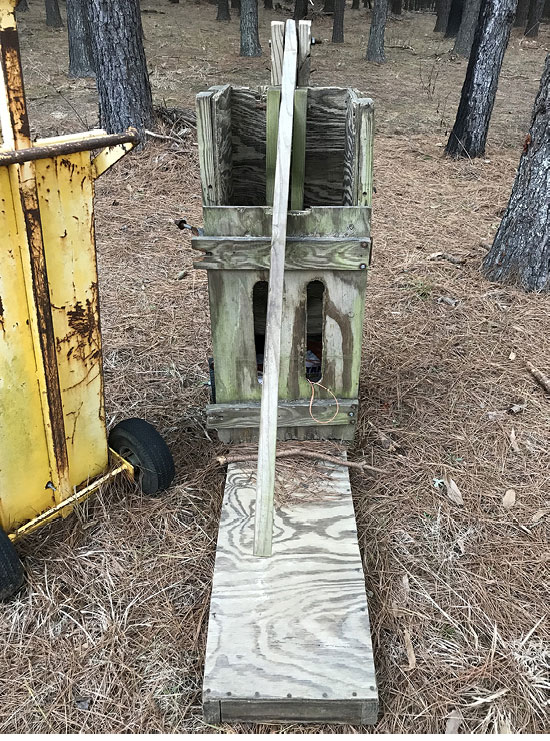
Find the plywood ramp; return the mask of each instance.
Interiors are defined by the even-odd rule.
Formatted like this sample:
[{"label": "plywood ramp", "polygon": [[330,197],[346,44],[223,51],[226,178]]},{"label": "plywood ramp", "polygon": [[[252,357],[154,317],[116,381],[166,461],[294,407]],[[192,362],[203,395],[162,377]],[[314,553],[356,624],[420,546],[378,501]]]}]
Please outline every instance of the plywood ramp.
[{"label": "plywood ramp", "polygon": [[370,724],[377,720],[378,701],[363,571],[358,545],[348,468],[317,461],[305,470],[303,466],[277,473],[273,547],[271,558],[253,557],[255,481],[255,463],[229,465],[218,539],[208,633],[203,699],[205,719],[210,722],[252,721],[257,722],[310,722]]}]

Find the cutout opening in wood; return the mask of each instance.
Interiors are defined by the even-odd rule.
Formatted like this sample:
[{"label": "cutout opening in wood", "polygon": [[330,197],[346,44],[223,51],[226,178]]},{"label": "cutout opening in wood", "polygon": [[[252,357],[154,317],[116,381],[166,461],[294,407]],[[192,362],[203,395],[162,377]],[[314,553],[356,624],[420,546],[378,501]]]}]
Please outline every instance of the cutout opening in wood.
[{"label": "cutout opening in wood", "polygon": [[252,301],[253,307],[254,337],[258,382],[262,384],[263,372],[266,323],[268,291],[268,281],[258,281],[253,288],[253,294]]},{"label": "cutout opening in wood", "polygon": [[322,379],[323,353],[324,304],[325,284],[319,280],[308,282],[306,294],[306,347],[305,360],[306,378],[314,382],[318,382]]}]

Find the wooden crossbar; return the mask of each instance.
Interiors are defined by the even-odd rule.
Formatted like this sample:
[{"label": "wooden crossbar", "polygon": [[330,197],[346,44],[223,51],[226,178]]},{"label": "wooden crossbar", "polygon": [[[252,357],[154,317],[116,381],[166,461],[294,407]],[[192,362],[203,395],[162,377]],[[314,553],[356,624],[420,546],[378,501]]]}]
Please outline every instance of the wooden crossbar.
[{"label": "wooden crossbar", "polygon": [[286,23],[281,85],[281,99],[278,130],[273,206],[270,272],[269,279],[264,358],[264,363],[259,436],[257,484],[255,523],[254,554],[258,556],[270,556],[272,551],[273,508],[279,376],[284,273],[287,223],[294,108],[294,94],[296,86],[297,51],[296,23],[289,19]]}]

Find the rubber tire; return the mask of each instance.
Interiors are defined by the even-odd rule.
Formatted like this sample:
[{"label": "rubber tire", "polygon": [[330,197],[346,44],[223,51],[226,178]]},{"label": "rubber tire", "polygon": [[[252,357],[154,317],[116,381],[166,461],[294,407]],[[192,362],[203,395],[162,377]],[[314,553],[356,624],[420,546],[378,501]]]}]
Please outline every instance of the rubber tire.
[{"label": "rubber tire", "polygon": [[0,528],[0,601],[4,601],[9,599],[15,595],[23,585],[24,581],[24,573],[22,565],[15,547],[5,532]]},{"label": "rubber tire", "polygon": [[120,422],[110,431],[108,441],[111,448],[135,466],[136,480],[144,494],[149,495],[157,494],[170,486],[175,474],[175,469],[172,455],[163,438],[153,426],[144,420],[137,418],[130,418]]}]

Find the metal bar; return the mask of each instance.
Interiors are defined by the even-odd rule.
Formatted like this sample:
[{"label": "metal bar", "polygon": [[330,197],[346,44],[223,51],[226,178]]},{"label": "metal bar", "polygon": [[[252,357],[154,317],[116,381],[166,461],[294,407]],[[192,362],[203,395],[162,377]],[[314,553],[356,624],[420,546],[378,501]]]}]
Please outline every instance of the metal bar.
[{"label": "metal bar", "polygon": [[273,509],[279,375],[286,235],[287,226],[294,105],[294,94],[296,83],[297,49],[296,23],[289,19],[286,23],[281,89],[281,101],[279,119],[273,207],[272,234],[265,341],[264,370],[262,389],[258,457],[254,549],[254,556],[272,556]]},{"label": "metal bar", "polygon": [[83,501],[106,482],[123,472],[127,472],[130,468],[133,474],[133,467],[125,461],[111,471],[97,479],[91,484],[87,486],[60,502],[56,505],[42,513],[32,520],[26,523],[9,535],[10,540],[14,541],[24,535],[28,534],[37,529],[51,520],[62,515],[65,510]]},{"label": "metal bar", "polygon": [[134,129],[129,129],[125,132],[120,134],[107,134],[102,136],[57,144],[24,148],[11,151],[0,151],[0,166],[5,166],[25,163],[37,160],[44,159],[107,147],[130,143],[137,144],[140,140],[139,133]]}]

